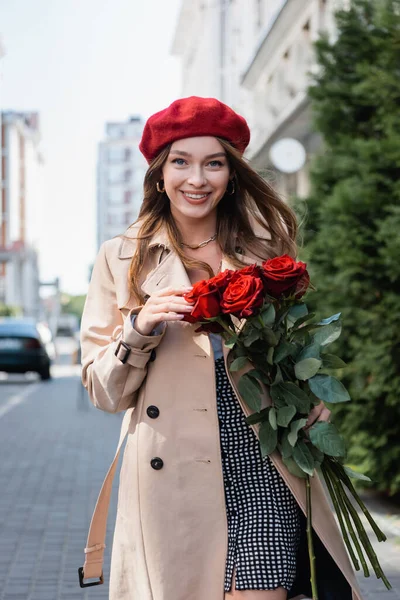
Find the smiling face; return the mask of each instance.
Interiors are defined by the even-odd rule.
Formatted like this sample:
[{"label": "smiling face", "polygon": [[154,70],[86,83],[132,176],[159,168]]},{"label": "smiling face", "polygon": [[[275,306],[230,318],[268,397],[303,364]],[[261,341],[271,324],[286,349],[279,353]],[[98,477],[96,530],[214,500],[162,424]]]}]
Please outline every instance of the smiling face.
[{"label": "smiling face", "polygon": [[202,136],[178,140],[172,144],[168,158],[162,169],[165,190],[170,200],[171,210],[172,215],[179,220],[183,218],[190,219],[203,219],[215,213],[216,207],[224,195],[229,181],[230,169],[225,151],[217,139],[210,136]]}]

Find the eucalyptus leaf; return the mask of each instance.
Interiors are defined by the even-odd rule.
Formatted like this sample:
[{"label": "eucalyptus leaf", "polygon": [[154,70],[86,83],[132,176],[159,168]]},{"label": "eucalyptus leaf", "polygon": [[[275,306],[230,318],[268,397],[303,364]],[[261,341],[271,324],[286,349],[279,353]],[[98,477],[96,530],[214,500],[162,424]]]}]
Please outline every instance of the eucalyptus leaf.
[{"label": "eucalyptus leaf", "polygon": [[315,344],[313,343],[303,348],[303,349],[299,354],[297,357],[297,362],[298,362],[305,359],[310,358],[320,359],[320,348],[319,344]]},{"label": "eucalyptus leaf", "polygon": [[258,380],[268,385],[270,384],[270,382],[266,374],[262,373],[259,369],[253,369],[249,371],[248,370],[247,374],[250,377]]},{"label": "eucalyptus leaf", "polygon": [[322,362],[323,360],[322,367],[325,369],[336,369],[343,368],[347,366],[345,362],[339,357],[331,354],[324,354],[322,357]]},{"label": "eucalyptus leaf", "polygon": [[281,370],[278,364],[276,367],[276,373],[275,378],[273,383],[276,384],[283,382],[283,379]]},{"label": "eucalyptus leaf", "polygon": [[267,327],[262,330],[262,334],[264,339],[268,345],[269,346],[273,346],[273,347],[277,346],[279,342],[279,338],[278,334],[271,329]]},{"label": "eucalyptus leaf", "polygon": [[275,350],[274,347],[270,347],[268,350],[267,355],[267,360],[268,364],[272,365],[274,361],[273,362],[274,350]]},{"label": "eucalyptus leaf", "polygon": [[294,447],[297,441],[298,437],[298,433],[300,429],[306,425],[307,419],[303,418],[291,422],[290,427],[290,432],[288,435],[288,440],[290,444]]},{"label": "eucalyptus leaf", "polygon": [[338,314],[335,314],[330,317],[324,319],[317,323],[320,325],[327,325],[340,319],[341,313],[336,313]]},{"label": "eucalyptus leaf", "polygon": [[237,342],[238,341],[238,337],[236,334],[232,336],[227,340],[225,342],[225,346],[230,349],[232,349]]},{"label": "eucalyptus leaf", "polygon": [[262,456],[263,458],[272,453],[276,449],[277,443],[277,431],[272,428],[270,423],[268,421],[261,423],[259,431],[259,438]]},{"label": "eucalyptus leaf", "polygon": [[314,377],[319,370],[322,363],[322,361],[318,359],[314,358],[306,358],[296,363],[294,367],[296,378],[300,380],[304,381],[313,377]]},{"label": "eucalyptus leaf", "polygon": [[283,406],[277,410],[277,424],[282,427],[287,427],[291,420],[294,416],[296,413],[296,408],[293,406]]},{"label": "eucalyptus leaf", "polygon": [[295,345],[291,343],[284,339],[283,339],[275,349],[273,360],[274,363],[278,363],[285,358],[296,353],[297,349]]},{"label": "eucalyptus leaf", "polygon": [[318,449],[315,445],[311,443],[312,444],[308,444],[308,447],[314,458],[314,459],[316,466],[319,466],[323,461],[325,456],[323,452]]},{"label": "eucalyptus leaf", "polygon": [[301,469],[300,468],[294,460],[292,456],[287,458],[283,458],[283,461],[289,472],[293,475],[300,478],[307,478],[307,474]]},{"label": "eucalyptus leaf", "polygon": [[354,470],[347,466],[344,466],[344,469],[347,475],[352,478],[358,480],[366,481],[370,482],[372,481],[369,477]]},{"label": "eucalyptus leaf", "polygon": [[261,332],[255,328],[252,328],[247,335],[243,338],[243,342],[244,346],[248,348],[249,347],[256,341],[261,338]]},{"label": "eucalyptus leaf", "polygon": [[229,370],[233,372],[238,371],[243,368],[247,363],[248,365],[248,360],[246,356],[241,356],[237,358],[229,365]]},{"label": "eucalyptus leaf", "polygon": [[308,321],[314,317],[315,315],[315,313],[309,313],[300,318],[295,321],[294,328],[298,329],[302,324]]},{"label": "eucalyptus leaf", "polygon": [[255,412],[259,412],[261,407],[261,388],[259,382],[255,379],[252,378],[247,374],[241,376],[238,385],[238,389],[239,393],[248,406]]},{"label": "eucalyptus leaf", "polygon": [[271,407],[269,413],[269,422],[271,426],[274,430],[277,430],[277,420],[276,409],[273,407]]},{"label": "eucalyptus leaf", "polygon": [[274,324],[276,315],[276,312],[273,304],[269,304],[266,309],[263,309],[261,313],[261,318],[265,326],[270,326]]},{"label": "eucalyptus leaf", "polygon": [[335,322],[319,328],[316,332],[313,337],[313,342],[322,346],[326,346],[330,344],[340,337],[342,327],[340,322]]},{"label": "eucalyptus leaf", "polygon": [[311,390],[317,397],[326,402],[333,403],[337,403],[346,402],[351,400],[349,393],[340,381],[330,375],[321,374],[315,376],[308,380],[308,384]]},{"label": "eucalyptus leaf", "polygon": [[306,473],[312,477],[314,470],[315,466],[315,462],[312,454],[310,450],[304,440],[298,440],[297,444],[293,447],[293,458],[299,467]]},{"label": "eucalyptus leaf", "polygon": [[308,413],[310,408],[310,400],[307,394],[300,387],[293,383],[284,381],[272,387],[277,388],[273,391],[275,395],[281,397],[285,400],[286,405],[291,406],[295,406],[298,412],[303,413]]},{"label": "eucalyptus leaf", "polygon": [[293,451],[293,447],[291,445],[288,440],[288,436],[289,432],[288,430],[285,430],[282,435],[281,442],[281,450],[282,458],[287,458],[291,456],[292,456]]},{"label": "eucalyptus leaf", "polygon": [[270,407],[262,409],[260,412],[255,412],[250,415],[246,418],[246,423],[250,425],[269,420],[269,417]]},{"label": "eucalyptus leaf", "polygon": [[299,318],[303,317],[308,314],[308,310],[307,306],[303,303],[299,303],[301,304],[296,304],[290,307],[286,316],[287,321],[289,326],[290,324],[293,325]]},{"label": "eucalyptus leaf", "polygon": [[322,452],[330,456],[337,457],[345,457],[346,453],[345,444],[343,437],[339,433],[336,427],[331,423],[324,421],[325,422],[320,421],[310,427],[309,432],[309,437],[312,443]]}]

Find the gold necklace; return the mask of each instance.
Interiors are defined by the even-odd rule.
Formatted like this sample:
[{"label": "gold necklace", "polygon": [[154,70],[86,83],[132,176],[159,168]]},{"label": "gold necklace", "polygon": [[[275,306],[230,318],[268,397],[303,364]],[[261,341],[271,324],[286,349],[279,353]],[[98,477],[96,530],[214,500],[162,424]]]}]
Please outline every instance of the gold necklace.
[{"label": "gold necklace", "polygon": [[182,246],[187,247],[193,250],[201,248],[205,246],[209,243],[213,241],[217,238],[217,233],[214,234],[214,235],[209,238],[209,239],[204,241],[197,245],[193,246],[182,242],[181,245]]}]

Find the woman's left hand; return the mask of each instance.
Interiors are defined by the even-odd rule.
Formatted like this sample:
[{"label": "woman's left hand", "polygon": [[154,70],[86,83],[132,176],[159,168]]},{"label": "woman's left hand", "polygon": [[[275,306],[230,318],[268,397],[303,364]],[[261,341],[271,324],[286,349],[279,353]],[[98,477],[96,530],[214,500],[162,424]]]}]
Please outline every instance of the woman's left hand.
[{"label": "woman's left hand", "polygon": [[308,417],[306,424],[303,429],[307,430],[314,424],[319,421],[329,421],[330,419],[331,412],[325,405],[322,400],[319,404],[312,408]]}]

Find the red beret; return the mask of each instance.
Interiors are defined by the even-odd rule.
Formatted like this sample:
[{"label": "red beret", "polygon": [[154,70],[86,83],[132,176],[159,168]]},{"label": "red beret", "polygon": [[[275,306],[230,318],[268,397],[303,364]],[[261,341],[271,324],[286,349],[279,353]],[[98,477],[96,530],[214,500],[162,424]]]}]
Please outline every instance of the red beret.
[{"label": "red beret", "polygon": [[226,140],[242,153],[248,145],[250,138],[250,132],[246,120],[235,112],[228,106],[214,98],[207,98],[192,96],[174,101],[169,107],[152,115],[146,122],[139,148],[149,164],[166,145],[180,139],[201,136],[217,136]]}]

